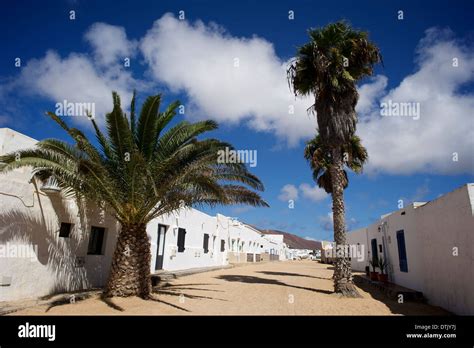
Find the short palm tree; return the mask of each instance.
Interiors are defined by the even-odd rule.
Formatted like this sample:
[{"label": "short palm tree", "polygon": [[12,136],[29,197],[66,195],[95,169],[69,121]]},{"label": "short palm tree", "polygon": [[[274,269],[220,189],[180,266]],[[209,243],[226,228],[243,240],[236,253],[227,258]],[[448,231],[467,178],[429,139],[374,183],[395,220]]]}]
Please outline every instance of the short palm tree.
[{"label": "short palm tree", "polygon": [[[315,102],[308,110],[316,113],[318,129],[321,140],[330,151],[332,160],[329,169],[331,175],[334,227],[334,240],[337,245],[345,247],[346,243],[343,193],[345,178],[343,168],[342,146],[348,142],[355,133],[357,118],[355,109],[358,99],[358,93],[356,87],[356,82],[364,77],[372,75],[374,65],[382,61],[380,52],[376,45],[369,41],[367,32],[352,29],[350,25],[341,21],[322,28],[309,30],[310,41],[299,48],[296,57],[290,64],[288,71],[288,78],[291,88],[296,95],[305,96],[310,95],[314,97]],[[336,257],[334,279],[335,292],[348,296],[359,296],[353,284],[350,261],[346,254]]]},{"label": "short palm tree", "polygon": [[102,133],[95,121],[91,118],[99,146],[94,146],[80,130],[70,127],[54,113],[46,113],[63,128],[74,141],[74,145],[54,139],[41,140],[35,148],[19,151],[19,161],[13,153],[0,157],[3,172],[24,166],[32,166],[35,173],[43,178],[53,175],[65,194],[70,194],[81,200],[91,201],[104,207],[117,219],[121,226],[114,252],[110,274],[104,292],[106,296],[132,296],[149,297],[151,291],[150,270],[151,251],[146,229],[147,223],[158,216],[172,212],[182,207],[240,203],[256,206],[268,206],[254,190],[263,191],[263,185],[257,177],[251,174],[243,163],[220,163],[217,152],[233,146],[216,139],[197,139],[203,133],[216,129],[217,125],[213,120],[193,123],[182,121],[173,126],[169,125],[175,116],[179,102],[174,102],[163,112],[159,111],[161,95],[147,97],[137,120],[135,114],[135,93],[132,99],[129,119],[122,110],[119,96],[113,92],[113,109],[106,117],[107,133]]},{"label": "short palm tree", "polygon": [[[319,187],[324,189],[329,195],[332,191],[331,168],[332,162],[331,153],[328,148],[322,141],[320,135],[316,135],[314,138],[307,142],[304,151],[304,157],[308,162],[313,173],[313,178]],[[368,158],[367,150],[363,146],[359,137],[355,135],[349,140],[349,143],[343,145],[341,151],[343,154],[343,165],[356,173],[361,173],[364,165]],[[342,184],[344,189],[348,188],[349,181],[347,173],[345,169],[343,169],[343,180]]]}]

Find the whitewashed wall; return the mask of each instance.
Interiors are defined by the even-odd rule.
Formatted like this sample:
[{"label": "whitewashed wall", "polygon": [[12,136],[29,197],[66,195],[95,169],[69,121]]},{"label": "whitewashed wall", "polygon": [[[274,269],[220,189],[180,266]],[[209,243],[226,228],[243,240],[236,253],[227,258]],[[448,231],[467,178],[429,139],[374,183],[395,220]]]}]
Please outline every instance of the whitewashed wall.
[{"label": "whitewashed wall", "polygon": [[424,265],[423,276],[423,292],[431,302],[460,315],[474,315],[474,218],[473,213],[474,184],[468,184],[429,203],[419,209],[417,216],[417,232],[423,245],[421,258]]},{"label": "whitewashed wall", "polygon": [[[225,240],[227,249],[227,241],[228,237],[227,226],[224,225],[219,228],[217,219],[195,209],[183,209],[173,214],[163,216],[155,219],[148,224],[147,228],[147,232],[150,238],[152,247],[152,258],[151,271],[155,271],[157,252],[158,225],[162,224],[167,226],[167,230],[165,240],[165,248],[163,264],[163,269],[168,270],[177,270],[206,267],[219,266],[227,264],[226,252],[220,252],[221,239]],[[178,227],[186,229],[185,248],[184,252],[178,252],[177,247]],[[203,245],[204,233],[209,234],[209,253],[204,253]]]},{"label": "whitewashed wall", "polygon": [[[377,244],[382,244],[383,230],[379,232],[378,227],[386,222],[386,251],[391,268],[390,279],[394,283],[423,292],[426,297],[431,303],[442,307],[457,314],[474,314],[474,225],[473,208],[474,184],[467,184],[456,190],[425,204],[417,203],[384,216],[381,220],[367,227],[348,233],[348,244],[364,243],[367,251],[367,259],[361,262],[352,258],[352,269],[363,271],[371,258],[371,238],[377,238]],[[400,230],[404,230],[408,268],[408,272],[400,272],[398,248],[396,234]],[[379,252],[379,256],[383,256],[383,252]],[[454,255],[457,249],[458,255]]]},{"label": "whitewashed wall", "polygon": [[291,258],[292,253],[290,251],[288,247],[284,242],[284,235],[272,234],[266,234],[262,236],[263,238],[262,243],[264,246],[263,250],[267,253],[279,256],[279,261],[284,261]]},{"label": "whitewashed wall", "polygon": [[368,261],[370,260],[370,249],[366,246],[370,246],[370,243],[368,239],[368,233],[369,227],[365,228],[362,228],[351,232],[347,234],[347,243],[351,245],[360,245],[360,251],[363,251],[363,258],[351,257],[351,261],[352,269],[358,271],[365,271],[365,267],[369,265]]},{"label": "whitewashed wall", "polygon": [[[249,261],[248,254],[250,254],[254,263],[257,259],[256,255],[266,252],[283,256],[279,259],[285,259],[285,247],[282,235],[274,238],[275,240],[268,239],[252,227],[220,214],[210,216],[193,208],[187,208],[168,215],[157,218],[150,222],[147,227],[147,232],[151,241],[152,249],[152,255],[151,272],[157,271],[156,265],[158,242],[158,225],[165,225],[167,229],[165,241],[164,256],[162,269],[171,271],[198,268],[222,266],[231,263],[243,263]],[[185,250],[180,253],[177,248],[178,228],[186,229]],[[209,234],[209,252],[205,253],[203,248],[204,234]],[[225,241],[225,250],[221,251],[221,240]]]},{"label": "whitewashed wall", "polygon": [[[114,219],[91,207],[79,210],[74,200],[64,199],[58,194],[46,194],[40,191],[41,182],[29,182],[32,176],[30,168],[21,168],[6,174],[0,174],[0,247],[5,252],[0,259],[0,281],[3,285],[0,289],[0,301],[39,297],[58,292],[90,288],[104,285],[108,274],[117,229],[117,225]],[[7,129],[0,129],[0,155],[24,148],[33,147],[36,141],[21,134]],[[103,255],[87,255],[88,238],[91,226],[106,227]],[[73,227],[69,238],[59,237],[60,222],[72,223]],[[83,266],[77,268],[76,257],[83,257],[85,261]],[[23,253],[14,255],[14,249]],[[29,250],[27,254],[23,252]]]}]

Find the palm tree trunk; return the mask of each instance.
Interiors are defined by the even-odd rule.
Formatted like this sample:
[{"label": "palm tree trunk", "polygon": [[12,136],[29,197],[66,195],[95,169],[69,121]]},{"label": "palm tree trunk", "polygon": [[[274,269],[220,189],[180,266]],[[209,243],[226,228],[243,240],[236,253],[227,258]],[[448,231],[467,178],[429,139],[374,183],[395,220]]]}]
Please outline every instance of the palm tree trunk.
[{"label": "palm tree trunk", "polygon": [[144,225],[122,225],[121,231],[119,235],[113,257],[110,274],[104,293],[106,297],[118,296],[123,297],[134,296],[138,296],[145,299],[149,297],[151,290],[150,267],[151,256],[150,243],[146,231],[146,224]]},{"label": "palm tree trunk", "polygon": [[344,177],[342,155],[340,146],[337,145],[332,147],[333,164],[330,169],[332,182],[332,190],[334,233],[334,240],[336,244],[335,252],[333,256],[335,260],[335,266],[333,278],[334,282],[334,291],[347,297],[361,297],[354,285],[352,277],[351,264],[349,256],[346,252],[346,240],[345,223],[344,190],[343,183]]}]

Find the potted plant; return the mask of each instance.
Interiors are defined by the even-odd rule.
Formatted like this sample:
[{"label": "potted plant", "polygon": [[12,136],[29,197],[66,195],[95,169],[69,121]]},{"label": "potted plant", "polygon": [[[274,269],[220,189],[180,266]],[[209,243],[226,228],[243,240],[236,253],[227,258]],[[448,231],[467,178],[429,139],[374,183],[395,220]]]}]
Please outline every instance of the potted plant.
[{"label": "potted plant", "polygon": [[375,256],[372,260],[373,261],[369,261],[370,267],[371,265],[373,270],[374,271],[370,272],[370,280],[377,281],[378,279],[378,273],[376,270],[376,269],[378,266],[378,260]]},{"label": "potted plant", "polygon": [[384,271],[386,271],[388,266],[388,262],[382,258],[379,258],[378,265],[379,270],[380,268],[380,272],[378,275],[378,280],[382,282],[387,283],[388,281],[388,274]]}]

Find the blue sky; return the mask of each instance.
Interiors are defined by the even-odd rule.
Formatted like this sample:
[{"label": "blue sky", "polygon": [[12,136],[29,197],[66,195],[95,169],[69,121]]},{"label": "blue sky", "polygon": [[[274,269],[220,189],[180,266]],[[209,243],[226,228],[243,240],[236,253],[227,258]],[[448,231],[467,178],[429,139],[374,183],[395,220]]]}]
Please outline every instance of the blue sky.
[{"label": "blue sky", "polygon": [[[344,18],[355,27],[369,31],[370,37],[381,49],[385,65],[377,67],[374,78],[360,82],[359,124],[358,132],[369,151],[369,163],[363,176],[350,174],[350,186],[345,192],[348,224],[351,229],[370,224],[382,214],[396,209],[400,198],[405,202],[430,200],[474,180],[474,123],[472,112],[474,108],[474,68],[473,29],[467,14],[474,12],[474,4],[469,1],[446,2],[422,1],[359,2],[355,7],[352,1],[323,2],[307,1],[240,1],[231,2],[203,1],[47,1],[45,5],[35,1],[18,1],[2,5],[0,25],[2,52],[0,59],[0,127],[8,127],[38,139],[53,137],[65,139],[59,128],[42,115],[63,99],[96,102],[99,121],[111,103],[110,90],[119,90],[126,105],[131,90],[137,89],[141,100],[149,94],[164,93],[165,103],[179,98],[186,107],[185,117],[191,119],[213,118],[219,122],[221,128],[212,135],[231,142],[239,149],[257,150],[257,166],[251,170],[265,183],[264,197],[272,208],[222,207],[205,210],[210,213],[220,212],[264,228],[280,229],[314,239],[332,239],[330,198],[314,187],[309,169],[302,155],[304,143],[315,131],[316,121],[304,111],[312,102],[308,99],[295,99],[289,91],[284,78],[284,68],[298,46],[307,40],[306,30]],[[380,103],[388,100],[419,103],[421,107],[420,119],[380,117]],[[88,127],[84,119],[72,118],[71,122]],[[124,57],[130,58],[131,67],[123,67]],[[293,209],[288,208],[288,198],[296,201]],[[184,11],[185,20],[178,20],[179,11]],[[294,20],[289,20],[287,11],[294,11]],[[21,67],[15,67],[15,58],[21,58]],[[289,105],[294,107],[296,113],[288,115]],[[70,10],[75,10],[75,20],[70,19]],[[458,154],[458,161],[452,161],[452,153]],[[398,20],[399,10],[403,11],[403,20]]]}]

